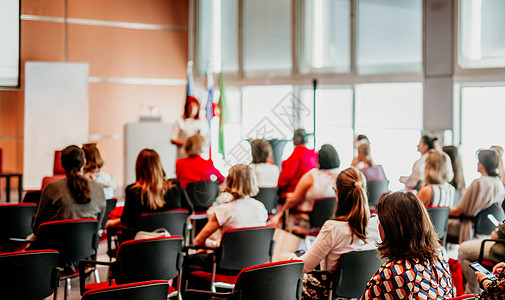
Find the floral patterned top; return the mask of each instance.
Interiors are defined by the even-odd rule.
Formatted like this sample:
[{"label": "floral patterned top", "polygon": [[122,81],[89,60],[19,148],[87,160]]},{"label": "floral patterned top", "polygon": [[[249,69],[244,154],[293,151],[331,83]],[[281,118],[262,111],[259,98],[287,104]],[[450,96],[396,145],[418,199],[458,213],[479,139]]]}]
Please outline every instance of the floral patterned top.
[{"label": "floral patterned top", "polygon": [[422,262],[417,259],[409,259],[391,260],[383,264],[373,276],[367,285],[365,293],[360,300],[379,299],[384,299],[388,300],[395,299],[419,299],[423,300],[430,299],[445,299],[453,297],[453,286],[449,266],[445,258],[441,254],[438,260],[433,264],[427,261]]},{"label": "floral patterned top", "polygon": [[500,274],[499,279],[492,282],[487,285],[485,290],[481,295],[477,297],[477,299],[484,300],[501,300],[505,299],[505,268]]}]

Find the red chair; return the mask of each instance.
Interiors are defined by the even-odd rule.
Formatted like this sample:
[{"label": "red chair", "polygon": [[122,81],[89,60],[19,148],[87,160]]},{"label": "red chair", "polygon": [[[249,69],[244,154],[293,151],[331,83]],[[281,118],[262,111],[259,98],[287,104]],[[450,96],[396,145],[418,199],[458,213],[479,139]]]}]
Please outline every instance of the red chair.
[{"label": "red chair", "polygon": [[53,175],[51,176],[47,176],[43,178],[42,183],[41,190],[44,190],[47,185],[52,182],[65,178],[66,176],[65,170],[63,169],[61,161],[61,150],[55,150],[53,165]]},{"label": "red chair", "polygon": [[490,242],[495,243],[504,243],[505,245],[505,239],[486,239],[482,240],[479,254],[479,258],[478,262],[486,268],[491,271],[496,264],[496,262],[489,260],[484,260],[484,249],[485,243]]},{"label": "red chair", "polygon": [[[114,285],[153,280],[171,280],[177,277],[182,267],[182,236],[172,236],[170,237],[164,237],[145,239],[127,241],[121,244],[118,250],[117,257],[114,262],[105,262],[89,260],[82,260],[79,264],[80,272],[84,271],[86,266],[93,265],[110,265],[110,281],[85,285],[85,277],[80,277],[80,290],[82,295],[87,291]],[[177,291],[172,287],[169,292],[171,294]]]},{"label": "red chair", "polygon": [[[65,280],[66,284],[65,293],[66,300],[71,287],[70,279],[80,276],[85,276],[74,270],[73,266],[77,265],[80,260],[85,258],[96,257],[96,253],[98,246],[98,221],[95,219],[70,219],[42,223],[37,230],[36,239],[32,245],[34,249],[52,249],[57,250],[59,254],[58,261],[58,266],[64,270],[61,275],[60,280]],[[90,269],[85,272],[88,276],[92,272],[94,272],[96,282],[100,281],[97,269]]]},{"label": "red chair", "polygon": [[12,238],[23,240],[32,233],[32,225],[33,219],[37,210],[37,206],[32,203],[13,203],[11,204],[4,204],[0,205],[0,251],[11,251],[22,248],[26,245],[26,242],[9,240]]},{"label": "red chair", "polygon": [[303,261],[299,260],[292,260],[290,261],[283,261],[252,266],[242,270],[239,274],[232,292],[228,293],[214,293],[206,291],[187,290],[184,295],[185,299],[199,300],[202,299],[214,299],[213,297],[228,299],[254,300],[258,299],[265,300],[286,300],[301,299],[301,294],[303,283],[302,279]]},{"label": "red chair", "polygon": [[82,295],[81,300],[153,300],[166,300],[169,287],[168,281],[158,280],[150,281],[133,283],[101,288],[88,291]]},{"label": "red chair", "polygon": [[452,298],[446,299],[449,300],[462,300],[466,299],[470,300],[475,299],[475,295],[471,294],[467,295],[464,295]]},{"label": "red chair", "polygon": [[[213,263],[212,272],[200,271],[191,271],[190,278],[194,276],[209,282],[211,291],[216,292],[216,287],[223,288],[232,289],[237,279],[238,273],[243,269],[255,265],[266,263],[271,261],[273,250],[273,236],[275,229],[274,227],[262,226],[264,227],[237,228],[225,231],[221,240],[220,247],[214,249],[213,254]],[[226,271],[227,274],[231,273],[236,275],[224,275],[217,272],[218,268],[221,271]]]},{"label": "red chair", "polygon": [[28,251],[0,254],[0,294],[7,299],[25,299],[29,300],[34,299],[40,300],[45,298],[56,292],[56,288],[59,280],[59,273],[57,269],[58,256],[58,252],[54,250],[40,250],[36,251]]}]

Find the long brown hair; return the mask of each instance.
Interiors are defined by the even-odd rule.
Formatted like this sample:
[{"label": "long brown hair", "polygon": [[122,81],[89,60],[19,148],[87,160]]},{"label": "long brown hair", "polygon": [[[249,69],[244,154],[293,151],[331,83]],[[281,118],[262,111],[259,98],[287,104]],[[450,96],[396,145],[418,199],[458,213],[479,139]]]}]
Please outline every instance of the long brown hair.
[{"label": "long brown hair", "polygon": [[251,141],[252,161],[253,164],[267,163],[268,159],[273,160],[273,153],[272,148],[269,142],[263,139],[255,139]]},{"label": "long brown hair", "polygon": [[251,167],[243,164],[237,164],[230,168],[225,184],[225,191],[233,195],[233,199],[235,200],[251,196],[251,197],[257,195],[259,191],[257,184],[257,180],[254,172]]},{"label": "long brown hair", "polygon": [[164,195],[166,190],[165,181],[165,172],[162,165],[161,160],[157,152],[151,149],[143,149],[139,154],[137,158],[135,167],[136,177],[136,181],[132,188],[141,188],[142,200],[142,204],[146,204],[147,200],[147,206],[154,210],[165,205]]},{"label": "long brown hair", "polygon": [[85,204],[91,202],[90,191],[88,180],[79,173],[84,164],[85,157],[84,152],[79,146],[71,145],[62,150],[61,155],[61,162],[66,174],[68,187],[75,201],[80,204]]},{"label": "long brown hair", "polygon": [[378,249],[382,258],[387,258],[391,260],[404,259],[418,259],[422,261],[429,260],[432,264],[438,256],[437,251],[440,247],[435,230],[426,209],[417,196],[410,192],[400,191],[383,196],[377,205],[377,212],[380,224],[384,232],[384,237],[381,243],[378,244]]},{"label": "long brown hair", "polygon": [[97,147],[97,143],[86,143],[88,144],[83,144],[82,150],[83,148],[85,155],[86,163],[84,166],[84,171],[85,173],[95,171],[93,170],[101,169],[103,166],[104,162]]},{"label": "long brown hair", "polygon": [[452,146],[444,146],[442,149],[449,157],[451,161],[453,171],[454,175],[452,181],[449,183],[454,186],[456,190],[463,190],[465,187],[465,182],[464,178],[462,165],[460,157],[458,151],[457,147],[450,145]]},{"label": "long brown hair", "polygon": [[366,231],[370,215],[369,214],[368,201],[366,191],[366,179],[362,172],[352,166],[339,174],[336,181],[338,201],[337,202],[337,208],[335,214],[335,220],[343,221],[347,221],[353,234],[363,241],[366,241],[367,232]]},{"label": "long brown hair", "polygon": [[442,183],[447,182],[447,174],[448,170],[447,169],[446,158],[445,154],[431,148],[428,152],[425,163],[425,183],[437,185]]}]

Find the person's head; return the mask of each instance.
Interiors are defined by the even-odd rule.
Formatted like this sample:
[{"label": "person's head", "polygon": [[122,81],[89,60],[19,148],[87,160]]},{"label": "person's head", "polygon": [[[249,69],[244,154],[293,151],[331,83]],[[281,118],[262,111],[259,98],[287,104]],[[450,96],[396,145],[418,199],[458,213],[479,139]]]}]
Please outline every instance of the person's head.
[{"label": "person's head", "polygon": [[366,240],[366,230],[369,218],[369,213],[368,200],[366,190],[366,179],[362,172],[353,167],[351,167],[339,173],[337,177],[336,184],[337,206],[334,219],[348,222],[352,232],[355,236],[364,241]]},{"label": "person's head", "polygon": [[423,135],[417,147],[418,147],[418,151],[422,153],[423,154],[427,152],[427,151],[431,149],[435,149],[436,145],[436,141],[439,139],[437,137],[433,137],[428,135]]},{"label": "person's head", "polygon": [[269,142],[263,139],[256,139],[251,141],[252,159],[252,163],[257,164],[261,163],[265,163],[269,160],[273,160],[273,153],[272,148]]},{"label": "person's head", "polygon": [[257,184],[257,180],[254,172],[251,167],[243,164],[238,164],[230,168],[225,184],[225,191],[226,191],[233,195],[234,200],[241,199],[247,197],[251,197],[257,195],[259,191]]},{"label": "person's head", "polygon": [[84,166],[84,173],[97,171],[102,168],[104,163],[99,151],[96,143],[86,143],[88,144],[83,144],[82,149],[84,150],[86,162]]},{"label": "person's head", "polygon": [[294,132],[293,139],[294,146],[305,145],[307,141],[306,142],[307,135],[305,129],[296,129]]},{"label": "person's head", "polygon": [[465,183],[461,161],[457,147],[450,145],[452,146],[444,146],[442,149],[449,157],[451,161],[454,176],[453,177],[452,181],[450,182],[457,190],[461,190],[465,188]]},{"label": "person's head", "polygon": [[486,150],[479,150],[477,155],[478,157],[478,171],[482,173],[483,175],[494,176],[492,177],[498,176],[498,172],[499,160],[498,154],[494,150],[490,150],[484,149]]},{"label": "person's head", "polygon": [[421,262],[426,261],[435,262],[437,255],[437,251],[440,246],[436,233],[429,216],[422,202],[411,192],[400,191],[383,196],[379,201],[377,208],[377,212],[379,220],[379,231],[382,242],[378,244],[378,249],[382,258],[386,258],[393,260],[406,258],[411,259],[419,259]]},{"label": "person's head", "polygon": [[370,145],[369,143],[363,143],[358,146],[358,153],[357,157],[359,161],[361,161],[365,162],[369,166],[373,166],[373,161],[371,156]]},{"label": "person's head", "polygon": [[370,144],[370,142],[367,136],[362,134],[358,134],[360,135],[357,135],[354,142],[354,146],[356,149],[362,144],[367,143],[365,144]]},{"label": "person's head", "polygon": [[199,134],[195,134],[187,139],[184,144],[184,149],[188,156],[200,155],[203,151],[204,140],[205,141],[204,137]]},{"label": "person's head", "polygon": [[498,169],[499,173],[498,175],[504,184],[505,184],[505,168],[503,162],[503,156],[504,150],[501,146],[495,145],[491,146],[492,151],[493,149],[498,154],[499,160],[499,164]]},{"label": "person's head", "polygon": [[66,174],[67,180],[67,184],[72,195],[74,199],[77,203],[89,203],[91,200],[90,195],[90,191],[88,181],[80,173],[84,164],[85,158],[84,152],[79,146],[71,145],[62,150],[61,155],[61,162]]},{"label": "person's head", "polygon": [[201,106],[198,100],[193,96],[187,96],[185,105],[184,110],[183,118],[186,119],[191,118],[195,119],[199,119],[199,114]]},{"label": "person's head", "polygon": [[165,189],[164,185],[165,173],[160,157],[157,152],[151,149],[143,149],[138,155],[135,166],[136,182],[134,187],[140,187],[142,194],[142,200],[144,204],[146,200],[149,208],[155,209],[163,206],[165,202],[163,198]]},{"label": "person's head", "polygon": [[334,147],[328,144],[324,144],[321,148],[318,153],[318,161],[319,169],[326,170],[335,169],[340,167],[340,160],[337,152]]},{"label": "person's head", "polygon": [[428,150],[428,154],[426,158],[425,167],[425,183],[430,184],[435,184],[433,185],[441,184],[447,181],[447,171],[446,156],[442,153],[436,150]]}]

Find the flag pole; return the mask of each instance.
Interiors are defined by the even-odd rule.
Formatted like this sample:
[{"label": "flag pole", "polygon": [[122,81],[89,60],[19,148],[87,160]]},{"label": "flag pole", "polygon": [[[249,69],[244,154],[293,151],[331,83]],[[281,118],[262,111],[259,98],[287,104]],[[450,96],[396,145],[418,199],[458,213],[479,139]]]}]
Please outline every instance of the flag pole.
[{"label": "flag pole", "polygon": [[314,149],[316,149],[316,99],[317,83],[317,79],[313,79],[313,133]]}]

